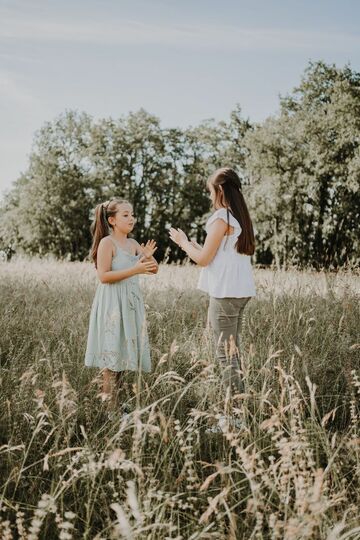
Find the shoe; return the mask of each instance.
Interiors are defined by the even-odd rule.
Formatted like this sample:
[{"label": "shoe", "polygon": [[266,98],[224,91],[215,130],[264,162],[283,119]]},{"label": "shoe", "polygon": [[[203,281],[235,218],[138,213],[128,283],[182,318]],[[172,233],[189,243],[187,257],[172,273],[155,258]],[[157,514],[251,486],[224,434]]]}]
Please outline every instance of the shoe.
[{"label": "shoe", "polygon": [[113,421],[118,419],[119,420],[127,420],[131,417],[131,413],[122,413],[118,411],[109,411],[107,414],[108,420]]},{"label": "shoe", "polygon": [[226,416],[222,415],[218,420],[217,424],[215,424],[212,426],[206,429],[206,432],[209,433],[222,433],[226,430],[225,429],[228,424],[228,420]]},{"label": "shoe", "polygon": [[232,418],[232,426],[235,428],[240,430],[245,429],[245,426],[243,422],[238,418]]},{"label": "shoe", "polygon": [[221,415],[216,424],[206,429],[206,432],[211,433],[222,433],[226,431],[230,426],[238,430],[242,430],[246,428],[245,427],[242,421],[238,418],[234,417],[230,415],[224,416],[226,415]]},{"label": "shoe", "polygon": [[120,407],[121,412],[124,413],[131,414],[133,411],[131,406],[127,403],[122,403]]}]

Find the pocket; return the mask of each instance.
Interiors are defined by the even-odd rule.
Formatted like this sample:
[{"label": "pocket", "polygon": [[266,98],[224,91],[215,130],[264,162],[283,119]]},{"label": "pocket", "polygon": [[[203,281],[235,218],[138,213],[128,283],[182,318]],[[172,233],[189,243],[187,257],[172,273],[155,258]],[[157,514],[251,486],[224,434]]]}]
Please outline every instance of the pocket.
[{"label": "pocket", "polygon": [[233,300],[236,301],[236,304],[239,309],[245,308],[245,307],[248,303],[250,301],[251,297],[240,297],[242,298],[237,298]]},{"label": "pocket", "polygon": [[228,298],[222,298],[210,297],[210,310],[213,316],[216,316],[217,318],[222,317],[227,315],[229,311]]}]

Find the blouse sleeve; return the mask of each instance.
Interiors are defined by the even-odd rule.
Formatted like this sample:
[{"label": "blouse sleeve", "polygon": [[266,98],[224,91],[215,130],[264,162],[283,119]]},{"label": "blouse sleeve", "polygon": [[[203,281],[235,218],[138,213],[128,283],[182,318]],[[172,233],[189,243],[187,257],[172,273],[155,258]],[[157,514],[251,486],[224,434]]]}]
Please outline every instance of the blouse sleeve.
[{"label": "blouse sleeve", "polygon": [[[216,210],[208,220],[206,225],[206,229],[217,219],[221,219],[226,223],[228,223],[227,212],[228,211],[224,208],[219,208],[221,209]],[[241,231],[241,226],[231,213],[230,211],[229,213],[229,225],[233,227],[239,231]]]}]

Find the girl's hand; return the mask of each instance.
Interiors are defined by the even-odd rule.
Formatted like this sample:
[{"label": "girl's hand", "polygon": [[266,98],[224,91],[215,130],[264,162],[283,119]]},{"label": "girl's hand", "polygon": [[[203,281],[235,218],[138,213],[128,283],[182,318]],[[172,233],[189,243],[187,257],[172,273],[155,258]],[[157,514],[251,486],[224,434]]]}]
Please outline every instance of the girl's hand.
[{"label": "girl's hand", "polygon": [[157,248],[156,246],[156,242],[153,240],[148,240],[145,246],[144,243],[141,244],[142,252],[145,257],[149,259],[151,257],[152,257]]},{"label": "girl's hand", "polygon": [[184,231],[183,232],[180,228],[176,229],[171,227],[169,230],[170,239],[174,241],[175,243],[181,247],[187,240],[188,242],[187,236]]},{"label": "girl's hand", "polygon": [[140,257],[138,261],[134,267],[135,269],[135,273],[138,274],[152,274],[157,268],[157,266],[155,262],[151,260],[149,261],[145,259],[147,258],[143,255],[144,256]]}]

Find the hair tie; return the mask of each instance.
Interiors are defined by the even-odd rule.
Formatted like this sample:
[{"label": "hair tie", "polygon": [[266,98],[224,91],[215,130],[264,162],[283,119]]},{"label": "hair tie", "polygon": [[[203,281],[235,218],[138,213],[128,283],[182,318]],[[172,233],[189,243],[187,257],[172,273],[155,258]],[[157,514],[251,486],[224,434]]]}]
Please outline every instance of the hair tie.
[{"label": "hair tie", "polygon": [[107,214],[104,204],[102,204],[102,213],[104,221],[107,222]]}]

